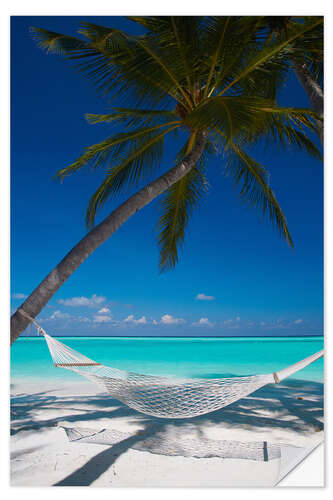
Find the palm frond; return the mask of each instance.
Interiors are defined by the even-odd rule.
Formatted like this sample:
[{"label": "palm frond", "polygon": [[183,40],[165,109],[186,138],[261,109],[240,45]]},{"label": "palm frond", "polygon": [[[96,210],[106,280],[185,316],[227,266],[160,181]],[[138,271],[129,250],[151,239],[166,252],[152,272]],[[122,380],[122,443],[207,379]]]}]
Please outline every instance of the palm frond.
[{"label": "palm frond", "polygon": [[266,169],[245,152],[236,145],[232,143],[232,150],[226,165],[226,173],[233,177],[236,187],[240,184],[239,196],[249,204],[249,206],[257,208],[261,212],[264,217],[267,213],[269,219],[289,245],[293,248],[293,242],[287,224],[285,216],[277,200],[273,191],[269,185]]},{"label": "palm frond", "polygon": [[[36,27],[30,27],[30,32],[33,38],[36,42],[38,47],[47,52],[56,54],[65,55],[73,54],[77,53],[81,53],[85,51],[96,52],[93,48],[88,46],[86,42],[77,38],[55,32],[50,31],[46,30]],[[88,55],[92,55],[91,53]]]},{"label": "palm frond", "polygon": [[123,124],[129,127],[138,126],[148,126],[152,124],[162,124],[173,118],[176,120],[177,116],[174,111],[164,110],[151,110],[127,108],[112,108],[112,113],[106,114],[91,114],[87,113],[85,116],[87,120],[90,124],[95,124],[105,122],[110,122]]},{"label": "palm frond", "polygon": [[318,122],[321,118],[316,115],[317,114],[305,109],[284,108],[281,112],[272,113],[265,122],[262,129],[258,128],[252,132],[243,134],[243,139],[249,143],[261,143],[268,147],[273,141],[284,149],[289,148],[307,151],[309,155],[317,159],[322,160],[322,154],[315,143],[307,136],[307,130],[317,134],[318,132]]},{"label": "palm frond", "polygon": [[117,156],[112,158],[115,162],[112,167],[108,170],[106,178],[89,200],[86,216],[86,222],[89,228],[93,226],[98,209],[102,208],[105,202],[116,196],[127,188],[131,188],[140,182],[152,177],[160,165],[163,154],[164,136],[179,127],[176,125],[169,127],[165,130],[159,132],[155,130],[142,136],[138,140],[127,143],[127,148],[122,147],[121,151],[117,151]]},{"label": "palm frond", "polygon": [[247,65],[242,65],[239,71],[218,95],[220,96],[226,93],[239,82],[249,77],[253,73],[257,71],[261,72],[261,74],[269,72],[272,67],[277,64],[288,64],[282,60],[291,54],[293,44],[305,34],[313,29],[322,23],[322,19],[318,19],[313,22],[304,26],[295,26],[292,33],[287,36],[283,41],[278,40],[270,45],[265,47],[261,50],[258,50],[257,54],[251,60],[247,61]]},{"label": "palm frond", "polygon": [[99,26],[89,23],[83,23],[83,27],[80,32],[89,40],[85,41],[38,28],[31,28],[34,37],[40,47],[49,52],[58,53],[76,62],[76,69],[86,75],[94,84],[98,91],[104,95],[110,94],[114,97],[125,96],[131,95],[131,100],[135,106],[141,107],[147,103],[164,105],[172,99],[179,100],[175,83],[170,77],[170,71],[167,64],[162,63],[166,69],[162,68],[158,61],[149,53],[149,43],[142,37],[130,36],[120,30]]},{"label": "palm frond", "polygon": [[149,39],[145,40],[138,40],[138,44],[148,53],[151,59],[147,60],[148,64],[152,65],[152,62],[155,62],[164,73],[164,76],[169,79],[169,87],[174,87],[176,93],[179,92],[183,99],[183,105],[191,109],[192,103],[187,93],[183,88],[179,80],[172,70],[170,65],[164,59],[160,51],[158,52],[153,48],[149,42]]},{"label": "palm frond", "polygon": [[88,147],[80,157],[71,164],[57,172],[56,177],[62,180],[67,176],[81,169],[81,168],[89,165],[94,168],[105,165],[107,161],[118,159],[123,154],[125,155],[129,148],[141,141],[145,141],[147,137],[151,137],[150,134],[166,126],[172,127],[174,126],[179,127],[179,121],[172,121],[174,122],[169,122],[147,128],[143,128],[128,132],[124,132],[116,134],[101,142]]},{"label": "palm frond", "polygon": [[162,16],[160,17],[131,17],[130,19],[135,20],[147,28],[146,38],[158,52],[166,63],[170,67],[180,83],[189,90],[198,83],[198,71],[200,71],[201,55],[201,41],[202,25],[205,18],[201,16]]},{"label": "palm frond", "polygon": [[[210,64],[215,64],[214,79],[214,83],[206,97],[210,97],[216,91],[220,90],[236,76],[241,68],[246,67],[248,61],[260,50],[257,41],[257,28],[259,24],[259,20],[254,16],[234,16],[227,18],[217,16],[212,19],[212,23],[209,27],[208,37],[205,40],[205,50],[212,54]],[[219,45],[220,49],[218,53],[214,51]],[[225,34],[221,44],[221,33]],[[216,55],[218,60],[214,61]]]},{"label": "palm frond", "polygon": [[185,122],[188,126],[197,129],[210,129],[223,135],[223,144],[228,145],[231,141],[256,142],[262,140],[269,144],[272,140],[284,146],[288,145],[303,149],[317,158],[321,158],[321,154],[315,144],[307,137],[305,130],[317,133],[317,114],[308,109],[300,108],[281,107],[276,105],[273,100],[242,96],[216,96],[206,100],[186,117]]},{"label": "palm frond", "polygon": [[[184,242],[186,228],[193,212],[199,205],[201,199],[208,189],[208,182],[205,175],[205,168],[208,156],[212,151],[211,145],[208,143],[201,159],[195,167],[179,181],[170,187],[164,194],[160,202],[159,207],[161,214],[157,223],[158,237],[158,241],[160,252],[159,266],[161,271],[165,271],[174,268],[178,260],[179,249]],[[189,143],[186,143],[177,156],[177,161],[180,161],[185,155]]]},{"label": "palm frond", "polygon": [[168,16],[127,16],[127,18],[143,26],[149,31],[159,34],[164,32],[169,28],[169,23]]},{"label": "palm frond", "polygon": [[222,67],[220,55],[223,43],[226,37],[227,28],[230,23],[231,17],[226,17],[221,20],[223,24],[217,29],[218,33],[218,39],[216,47],[216,51],[213,53],[210,64],[210,68],[205,87],[203,95],[204,100],[210,92],[210,94],[213,92],[214,88],[210,89],[210,85],[214,74],[216,75],[216,67],[218,63]]}]

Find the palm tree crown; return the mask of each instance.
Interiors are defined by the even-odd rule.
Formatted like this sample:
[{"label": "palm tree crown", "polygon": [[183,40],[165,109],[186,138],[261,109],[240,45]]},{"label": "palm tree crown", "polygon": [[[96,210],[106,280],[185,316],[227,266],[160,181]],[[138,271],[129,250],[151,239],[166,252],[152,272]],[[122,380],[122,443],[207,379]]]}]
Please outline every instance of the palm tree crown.
[{"label": "palm tree crown", "polygon": [[93,124],[105,122],[121,126],[121,132],[113,133],[100,143],[89,146],[80,157],[57,174],[61,179],[87,165],[105,168],[105,179],[89,200],[86,219],[89,226],[93,226],[97,210],[109,200],[131,187],[156,177],[162,159],[166,136],[173,134],[184,139],[184,143],[175,156],[176,163],[190,153],[199,135],[204,136],[205,144],[202,156],[195,166],[180,180],[166,189],[160,200],[160,216],[158,222],[161,270],[174,267],[178,259],[179,246],[183,243],[185,230],[191,214],[207,189],[206,169],[210,158],[218,153],[223,154],[223,165],[238,187],[240,196],[268,216],[289,245],[294,246],[285,217],[269,184],[267,170],[250,155],[249,148],[260,141],[273,142],[305,149],[311,156],[320,157],[320,152],[307,135],[307,131],[316,132],[318,115],[306,109],[284,108],[277,105],[276,95],[288,72],[290,56],[300,50],[301,45],[309,49],[323,18],[306,18],[302,23],[289,23],[283,37],[271,37],[262,17],[130,17],[132,21],[141,24],[146,30],[144,35],[134,36],[117,29],[83,23],[79,32],[85,39],[71,37],[35,28],[32,31],[40,46],[50,52],[59,53],[76,62],[79,69],[92,79],[101,92],[126,102],[126,107],[113,107],[107,115],[87,114],[86,119]]}]

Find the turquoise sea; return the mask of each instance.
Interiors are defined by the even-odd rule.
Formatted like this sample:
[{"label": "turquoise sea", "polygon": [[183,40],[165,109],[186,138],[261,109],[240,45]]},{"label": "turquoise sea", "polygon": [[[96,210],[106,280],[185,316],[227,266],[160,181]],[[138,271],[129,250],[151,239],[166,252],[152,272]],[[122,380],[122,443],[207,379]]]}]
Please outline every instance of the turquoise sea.
[{"label": "turquoise sea", "polygon": [[[186,377],[204,377],[215,378],[229,376],[261,374],[277,371],[323,349],[323,337],[250,337],[216,338],[116,337],[58,337],[58,339],[74,349],[94,360],[117,368],[147,374]],[[17,340],[11,348],[11,382],[32,379],[40,380],[42,378],[79,380],[79,376],[67,370],[54,367],[45,340],[41,337],[25,337]],[[296,379],[323,382],[323,357],[293,376]]]}]

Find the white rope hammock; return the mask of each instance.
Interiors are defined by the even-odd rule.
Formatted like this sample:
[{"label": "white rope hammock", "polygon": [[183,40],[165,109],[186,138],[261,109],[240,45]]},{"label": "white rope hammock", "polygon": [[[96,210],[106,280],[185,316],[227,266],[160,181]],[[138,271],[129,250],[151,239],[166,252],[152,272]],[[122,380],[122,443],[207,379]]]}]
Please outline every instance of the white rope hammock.
[{"label": "white rope hammock", "polygon": [[90,359],[60,342],[46,333],[35,320],[20,309],[21,314],[29,318],[44,337],[46,341],[55,366],[71,370],[100,385],[115,398],[131,408],[148,415],[163,418],[189,418],[205,414],[222,408],[250,394],[269,383],[278,383],[287,377],[309,365],[324,355],[324,351],[322,350],[282,370],[270,374],[216,379],[202,379],[198,378],[184,379],[144,375],[105,366]]}]

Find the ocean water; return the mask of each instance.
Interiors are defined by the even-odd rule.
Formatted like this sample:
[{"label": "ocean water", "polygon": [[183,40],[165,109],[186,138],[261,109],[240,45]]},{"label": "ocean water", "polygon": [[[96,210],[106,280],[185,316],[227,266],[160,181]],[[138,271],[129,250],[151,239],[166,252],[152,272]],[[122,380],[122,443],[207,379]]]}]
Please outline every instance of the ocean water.
[{"label": "ocean water", "polygon": [[[103,364],[130,371],[146,374],[165,376],[216,378],[230,376],[238,376],[271,373],[286,367],[322,349],[323,345],[323,337],[271,337],[205,338],[125,337],[58,337],[59,340],[90,358]],[[82,378],[70,371],[54,367],[45,340],[41,337],[19,338],[11,348],[11,379],[13,383],[23,379],[26,381],[46,379],[77,380]],[[294,375],[293,379],[323,382],[324,374],[324,363],[322,358]]]}]

